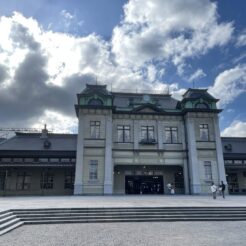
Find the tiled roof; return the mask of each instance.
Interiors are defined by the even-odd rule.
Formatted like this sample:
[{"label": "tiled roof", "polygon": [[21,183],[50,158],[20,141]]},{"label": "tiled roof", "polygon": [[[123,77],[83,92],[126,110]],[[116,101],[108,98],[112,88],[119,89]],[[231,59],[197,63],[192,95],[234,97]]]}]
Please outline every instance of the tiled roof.
[{"label": "tiled roof", "polygon": [[[54,151],[76,151],[77,145],[77,134],[54,134],[50,133],[47,138],[41,138],[41,134],[37,133],[21,133],[17,132],[15,136],[2,143],[0,143],[0,151],[3,150],[24,150],[35,151],[39,150]],[[44,142],[47,140],[51,143],[49,147],[44,148]]]}]

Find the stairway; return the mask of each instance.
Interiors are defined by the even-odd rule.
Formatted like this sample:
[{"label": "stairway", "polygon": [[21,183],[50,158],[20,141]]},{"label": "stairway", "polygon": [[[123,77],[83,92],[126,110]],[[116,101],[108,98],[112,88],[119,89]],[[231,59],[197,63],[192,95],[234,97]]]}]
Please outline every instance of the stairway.
[{"label": "stairway", "polygon": [[14,209],[6,211],[0,213],[0,235],[10,231],[22,225],[39,224],[48,224],[71,223],[95,223],[118,222],[167,222],[190,221],[235,221],[246,220],[246,207],[125,207],[119,208],[57,208],[35,209]]}]

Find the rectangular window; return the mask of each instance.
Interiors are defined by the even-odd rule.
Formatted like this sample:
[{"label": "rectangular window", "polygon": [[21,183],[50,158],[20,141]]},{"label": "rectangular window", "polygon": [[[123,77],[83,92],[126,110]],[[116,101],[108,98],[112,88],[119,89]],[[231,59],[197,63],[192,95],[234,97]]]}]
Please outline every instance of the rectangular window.
[{"label": "rectangular window", "polygon": [[0,190],[4,190],[5,188],[5,182],[6,176],[6,172],[0,172]]},{"label": "rectangular window", "polygon": [[209,139],[208,124],[201,124],[199,125],[200,135],[200,140],[203,141],[208,141]]},{"label": "rectangular window", "polygon": [[17,178],[16,189],[19,190],[29,190],[31,185],[31,175],[29,173],[25,172],[18,172],[17,174]]},{"label": "rectangular window", "polygon": [[75,177],[74,171],[68,171],[66,172],[65,173],[64,188],[65,189],[73,189],[74,187],[74,175]]},{"label": "rectangular window", "polygon": [[118,125],[117,128],[117,142],[130,142],[130,126],[126,125]]},{"label": "rectangular window", "polygon": [[154,126],[141,126],[141,139],[144,140],[148,140],[146,141],[153,140],[154,140]]},{"label": "rectangular window", "polygon": [[89,172],[89,179],[92,180],[97,180],[98,178],[98,160],[92,160],[90,161]]},{"label": "rectangular window", "polygon": [[233,164],[233,161],[231,160],[225,160],[224,163],[227,164]]},{"label": "rectangular window", "polygon": [[96,139],[100,138],[100,121],[90,121],[90,134],[91,138],[95,138]]},{"label": "rectangular window", "polygon": [[178,132],[177,127],[165,127],[165,143],[177,143],[178,141]]},{"label": "rectangular window", "polygon": [[210,161],[206,161],[204,162],[205,176],[205,180],[212,180],[212,171],[211,162]]},{"label": "rectangular window", "polygon": [[175,188],[183,189],[184,187],[184,181],[183,172],[181,171],[179,172],[175,172],[174,177]]},{"label": "rectangular window", "polygon": [[41,173],[41,177],[40,186],[41,189],[53,189],[54,178],[54,174],[49,171],[45,171]]},{"label": "rectangular window", "polygon": [[243,164],[243,161],[241,160],[234,160],[234,164]]}]

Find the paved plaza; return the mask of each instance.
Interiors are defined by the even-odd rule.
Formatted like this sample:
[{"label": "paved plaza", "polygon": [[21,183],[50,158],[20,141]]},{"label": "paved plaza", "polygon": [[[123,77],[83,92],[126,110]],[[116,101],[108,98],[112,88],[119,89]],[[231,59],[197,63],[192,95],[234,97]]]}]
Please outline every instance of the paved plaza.
[{"label": "paved plaza", "polygon": [[229,246],[245,246],[246,238],[245,227],[246,229],[246,221],[241,222],[174,222],[170,223],[164,222],[155,222],[147,223],[143,222],[137,223],[129,223],[79,224],[47,225],[28,225],[20,227],[15,230],[0,237],[0,246],[63,246],[77,245],[80,246],[84,245],[89,246],[128,246],[132,245],[161,246]]},{"label": "paved plaza", "polygon": [[[216,221],[212,222],[150,222],[100,223],[37,225],[26,225],[18,228],[0,237],[0,246],[31,246],[80,245],[84,245],[88,246],[95,245],[103,245],[107,246],[116,245],[151,245],[174,246],[178,245],[187,246],[210,246],[245,245],[246,239],[246,234],[244,229],[246,228],[246,221],[242,221],[232,222],[233,221],[219,222]],[[226,199],[219,197],[214,201],[211,196],[175,196],[63,196],[37,197],[0,197],[0,210],[34,208],[68,208],[105,207],[229,207],[246,206],[246,196],[227,196]]]},{"label": "paved plaza", "polygon": [[38,196],[0,197],[0,211],[11,209],[38,208],[75,208],[98,207],[194,207],[222,206],[229,207],[246,206],[246,196],[227,196],[225,200],[219,195],[216,200],[213,200],[211,196],[189,196],[181,195],[167,196],[161,195],[157,196],[153,195],[135,195],[137,196],[131,195],[127,196],[123,195],[121,196],[49,196]]}]

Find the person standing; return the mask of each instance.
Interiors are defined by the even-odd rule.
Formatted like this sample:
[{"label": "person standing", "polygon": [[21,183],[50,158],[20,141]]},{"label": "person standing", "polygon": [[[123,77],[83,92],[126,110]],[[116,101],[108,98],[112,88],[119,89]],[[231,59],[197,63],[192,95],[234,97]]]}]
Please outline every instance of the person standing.
[{"label": "person standing", "polygon": [[210,188],[211,188],[212,196],[213,194],[213,199],[216,199],[216,195],[217,189],[216,185],[212,182],[212,184]]},{"label": "person standing", "polygon": [[171,183],[168,183],[167,185],[168,193],[171,194],[171,191],[172,187]]},{"label": "person standing", "polygon": [[225,185],[222,180],[221,183],[219,187],[219,191],[220,190],[223,197],[225,200]]}]

